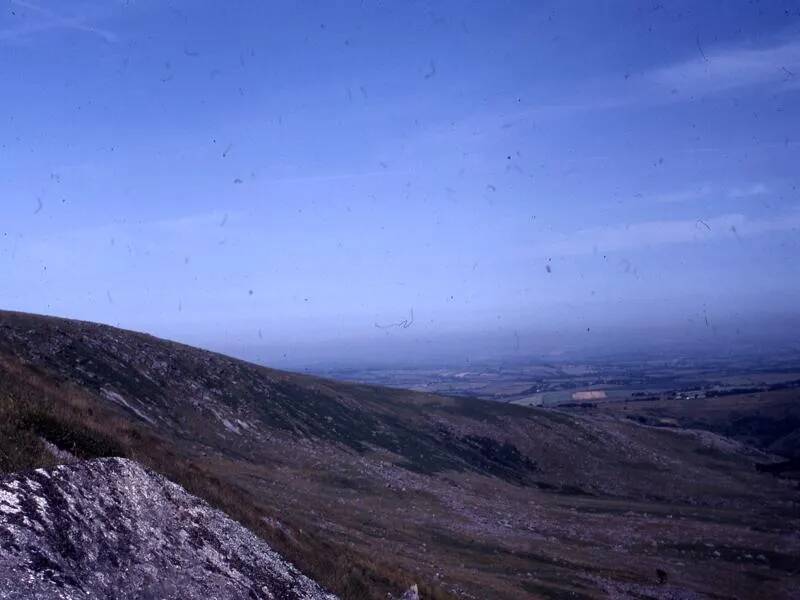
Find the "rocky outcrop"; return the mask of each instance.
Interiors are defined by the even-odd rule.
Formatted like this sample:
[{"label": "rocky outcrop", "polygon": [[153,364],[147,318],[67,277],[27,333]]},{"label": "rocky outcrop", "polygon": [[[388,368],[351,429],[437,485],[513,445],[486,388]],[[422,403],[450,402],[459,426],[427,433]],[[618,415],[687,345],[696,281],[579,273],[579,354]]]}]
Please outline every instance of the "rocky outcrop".
[{"label": "rocky outcrop", "polygon": [[128,460],[114,458],[89,461],[0,477],[0,599],[64,599],[147,598],[174,599],[203,598],[295,600],[334,599],[317,585],[290,565],[254,534],[168,480]]},{"label": "rocky outcrop", "polygon": [[414,584],[404,593],[400,600],[420,600],[420,598],[417,584]]}]

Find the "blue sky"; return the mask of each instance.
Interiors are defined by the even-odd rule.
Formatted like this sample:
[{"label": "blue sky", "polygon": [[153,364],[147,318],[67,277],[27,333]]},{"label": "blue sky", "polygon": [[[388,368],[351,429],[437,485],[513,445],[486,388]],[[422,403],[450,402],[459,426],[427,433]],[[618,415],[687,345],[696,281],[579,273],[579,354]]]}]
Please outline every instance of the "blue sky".
[{"label": "blue sky", "polygon": [[625,335],[696,339],[762,330],[766,322],[796,323],[800,304],[800,13],[796,2],[569,2],[327,2],[311,3],[4,0],[0,17],[0,172],[1,307],[112,323],[292,367],[325,357],[395,356],[398,360],[433,352],[454,357],[485,354],[526,351],[556,354],[563,345],[625,344]]}]

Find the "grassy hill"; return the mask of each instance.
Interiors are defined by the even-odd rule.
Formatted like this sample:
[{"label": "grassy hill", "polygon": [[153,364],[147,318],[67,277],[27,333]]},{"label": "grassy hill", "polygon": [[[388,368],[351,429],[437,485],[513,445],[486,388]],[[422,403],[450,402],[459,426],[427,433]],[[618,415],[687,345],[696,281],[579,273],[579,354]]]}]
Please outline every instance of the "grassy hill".
[{"label": "grassy hill", "polygon": [[77,457],[120,456],[131,458],[177,482],[252,529],[307,574],[344,598],[384,598],[418,582],[425,598],[605,597],[610,594],[650,598],[693,595],[787,597],[797,585],[795,570],[800,558],[798,492],[794,484],[757,471],[755,465],[773,462],[776,458],[709,432],[650,427],[629,420],[561,412],[336,382],[274,370],[149,336],[97,324],[0,311],[0,470],[9,471],[55,464],[65,451]]}]

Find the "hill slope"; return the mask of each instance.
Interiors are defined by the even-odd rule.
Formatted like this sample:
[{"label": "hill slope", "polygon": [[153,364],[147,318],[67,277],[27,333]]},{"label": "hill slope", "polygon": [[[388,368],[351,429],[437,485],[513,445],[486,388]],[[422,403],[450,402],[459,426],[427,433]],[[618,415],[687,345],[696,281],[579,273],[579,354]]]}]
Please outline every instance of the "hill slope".
[{"label": "hill slope", "polygon": [[217,598],[243,599],[335,600],[285,562],[252,533],[168,481],[125,459],[102,459],[0,478],[0,597],[10,599],[81,597],[87,599],[126,598],[194,599]]},{"label": "hill slope", "polygon": [[716,395],[699,400],[666,398],[652,399],[633,399],[623,402],[600,402],[574,407],[569,409],[591,415],[603,414],[637,421],[656,426],[678,426],[711,431],[789,459],[800,459],[800,387],[793,383],[791,387],[779,389],[766,389]]},{"label": "hill slope", "polygon": [[108,455],[128,456],[175,481],[249,526],[301,569],[344,598],[384,598],[419,581],[423,597],[493,598],[634,596],[651,597],[705,595],[787,597],[796,586],[795,564],[799,557],[797,491],[786,482],[756,471],[755,465],[773,458],[711,433],[653,428],[609,418],[588,418],[552,411],[334,382],[273,370],[148,336],[94,324],[15,313],[0,313],[0,469],[55,463],[50,444],[84,458]]}]

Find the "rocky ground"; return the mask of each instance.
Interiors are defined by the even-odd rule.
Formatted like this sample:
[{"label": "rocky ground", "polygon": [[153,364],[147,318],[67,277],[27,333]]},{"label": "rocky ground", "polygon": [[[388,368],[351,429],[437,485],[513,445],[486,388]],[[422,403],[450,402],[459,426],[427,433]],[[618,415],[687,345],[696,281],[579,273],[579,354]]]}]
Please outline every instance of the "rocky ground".
[{"label": "rocky ground", "polygon": [[7,599],[183,599],[198,599],[331,600],[336,597],[327,593],[275,553],[263,540],[173,483],[129,460],[111,458],[88,461],[0,477],[0,598]]}]

